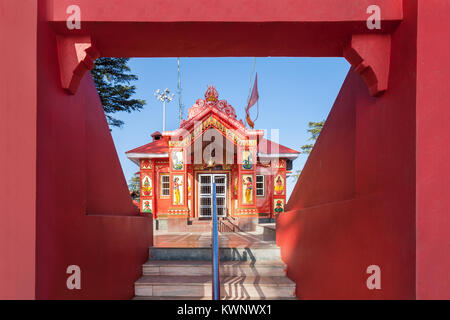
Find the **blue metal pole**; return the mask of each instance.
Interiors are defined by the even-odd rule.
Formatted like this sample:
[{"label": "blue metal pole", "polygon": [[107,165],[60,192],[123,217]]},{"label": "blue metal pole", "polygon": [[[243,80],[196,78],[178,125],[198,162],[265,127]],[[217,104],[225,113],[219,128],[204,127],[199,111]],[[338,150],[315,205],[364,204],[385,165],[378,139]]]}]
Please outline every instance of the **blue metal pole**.
[{"label": "blue metal pole", "polygon": [[219,260],[218,227],[217,216],[216,193],[216,184],[214,181],[213,186],[213,230],[212,234],[213,258],[212,256],[213,264],[213,300],[219,300],[220,295],[219,288]]}]

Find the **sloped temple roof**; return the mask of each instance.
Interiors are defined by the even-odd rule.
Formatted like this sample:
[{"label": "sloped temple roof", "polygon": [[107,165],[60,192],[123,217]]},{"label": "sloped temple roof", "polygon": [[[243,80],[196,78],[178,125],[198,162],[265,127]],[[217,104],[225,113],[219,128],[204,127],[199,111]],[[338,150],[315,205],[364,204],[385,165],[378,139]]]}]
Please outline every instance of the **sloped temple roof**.
[{"label": "sloped temple roof", "polygon": [[[300,152],[267,139],[263,137],[263,130],[253,130],[246,128],[242,120],[237,120],[235,109],[225,100],[219,100],[217,91],[213,86],[209,86],[205,94],[205,99],[198,99],[194,105],[188,110],[188,119],[183,121],[178,129],[174,131],[166,131],[161,134],[157,131],[152,134],[153,141],[149,143],[126,152],[127,157],[134,162],[138,164],[139,158],[165,158],[169,156],[169,145],[175,141],[174,137],[179,137],[188,132],[187,143],[192,143],[198,135],[201,135],[206,128],[213,127],[222,132],[224,136],[228,138],[233,137],[234,142],[239,142],[252,139],[257,141],[257,145],[258,157],[281,157],[291,159],[297,158]],[[199,129],[197,124],[201,124]]]}]

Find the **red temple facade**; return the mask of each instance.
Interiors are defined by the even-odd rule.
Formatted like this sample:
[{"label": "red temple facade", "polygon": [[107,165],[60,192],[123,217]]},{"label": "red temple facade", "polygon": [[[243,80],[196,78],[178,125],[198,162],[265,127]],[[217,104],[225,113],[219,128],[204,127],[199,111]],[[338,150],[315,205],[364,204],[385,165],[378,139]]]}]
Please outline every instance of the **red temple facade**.
[{"label": "red temple facade", "polygon": [[188,112],[188,119],[183,121],[178,129],[173,131],[157,132],[152,134],[153,141],[127,152],[127,157],[139,166],[140,182],[140,212],[153,215],[160,225],[167,226],[168,231],[187,231],[194,221],[211,219],[212,213],[212,185],[216,182],[217,212],[222,221],[226,220],[241,230],[253,230],[259,218],[272,218],[283,211],[286,201],[286,176],[292,168],[292,161],[298,157],[299,152],[264,138],[264,131],[247,128],[242,120],[237,120],[234,108],[224,100],[219,100],[218,92],[213,86],[209,86],[204,99],[198,99]]}]

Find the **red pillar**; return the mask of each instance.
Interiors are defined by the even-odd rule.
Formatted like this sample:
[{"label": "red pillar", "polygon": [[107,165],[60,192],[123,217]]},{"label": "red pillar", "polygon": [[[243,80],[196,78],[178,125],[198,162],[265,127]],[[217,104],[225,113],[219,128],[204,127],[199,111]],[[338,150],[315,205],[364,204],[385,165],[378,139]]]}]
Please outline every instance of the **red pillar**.
[{"label": "red pillar", "polygon": [[448,77],[450,70],[450,44],[448,40],[450,36],[450,2],[437,0],[419,0],[418,5],[417,68],[417,99],[416,110],[417,142],[417,164],[416,169],[417,183],[416,216],[417,230],[416,239],[417,253],[416,293],[418,299],[450,299],[450,282],[448,276],[450,268],[450,201],[450,151],[449,147],[450,135],[450,89]]},{"label": "red pillar", "polygon": [[0,299],[34,299],[35,293],[36,199],[36,160],[37,140],[36,133],[37,83],[36,79],[37,65],[36,55],[37,35],[37,2],[33,0],[24,0],[18,5],[16,0],[0,0],[0,41],[1,45],[0,54],[0,124],[0,264]]}]

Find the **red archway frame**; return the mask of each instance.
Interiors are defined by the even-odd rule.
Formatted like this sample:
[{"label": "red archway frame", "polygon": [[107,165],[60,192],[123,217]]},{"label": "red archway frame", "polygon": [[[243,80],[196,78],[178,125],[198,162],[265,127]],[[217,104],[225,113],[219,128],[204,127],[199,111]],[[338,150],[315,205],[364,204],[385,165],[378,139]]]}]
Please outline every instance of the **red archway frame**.
[{"label": "red archway frame", "polygon": [[[209,3],[201,1],[167,1],[164,5],[155,6],[150,2],[142,0],[135,1],[135,5],[119,10],[109,1],[78,1],[64,0],[52,2],[53,9],[48,13],[48,19],[58,36],[58,49],[62,86],[71,93],[75,93],[83,74],[93,67],[93,60],[100,56],[133,57],[224,56],[286,56],[345,57],[363,78],[373,96],[381,95],[388,87],[390,52],[390,34],[402,20],[402,1],[381,1],[365,0],[341,2],[333,0],[297,1],[267,1],[263,4],[257,1],[241,1],[234,10],[227,1],[216,1],[213,9]],[[81,30],[68,30],[67,25],[68,15],[65,10],[72,4],[78,5],[82,16]],[[381,12],[380,30],[371,30],[366,26],[370,16],[367,12],[371,5],[378,5]]]},{"label": "red archway frame", "polygon": [[[446,280],[450,259],[441,255],[449,249],[447,208],[449,184],[440,178],[450,172],[450,163],[445,141],[450,140],[448,105],[450,101],[449,90],[445,88],[449,45],[433,35],[440,33],[445,40],[450,32],[448,19],[434,19],[450,10],[447,0],[283,0],[277,1],[175,0],[167,1],[127,0],[24,0],[19,4],[14,0],[0,0],[3,8],[0,33],[11,50],[0,51],[3,69],[8,76],[0,80],[0,99],[8,112],[3,114],[0,144],[10,146],[8,156],[0,158],[0,166],[15,174],[6,176],[1,183],[0,202],[3,206],[0,248],[0,298],[125,298],[133,295],[133,284],[151,241],[151,224],[148,219],[136,217],[128,197],[126,185],[92,79],[84,75],[98,56],[150,57],[163,56],[344,56],[353,66],[334,105],[323,131],[295,189],[285,215],[279,219],[277,234],[289,275],[297,284],[297,296],[301,298],[356,298],[379,299],[450,298],[450,286]],[[67,291],[65,267],[76,263],[84,270],[83,291]],[[381,265],[382,290],[367,290],[365,268],[371,264]],[[81,8],[81,30],[66,29],[67,7],[75,4]],[[367,30],[367,7],[377,4],[381,9],[381,30]],[[13,193],[8,190],[22,190],[22,181],[28,181],[27,193]],[[441,139],[435,139],[437,126]]]}]

